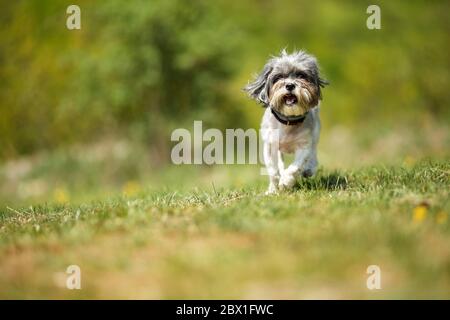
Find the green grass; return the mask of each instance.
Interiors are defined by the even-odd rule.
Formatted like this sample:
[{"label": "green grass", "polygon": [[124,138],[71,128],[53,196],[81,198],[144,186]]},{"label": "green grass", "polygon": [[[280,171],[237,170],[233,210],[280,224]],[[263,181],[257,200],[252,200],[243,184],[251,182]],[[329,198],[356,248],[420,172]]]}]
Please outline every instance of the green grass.
[{"label": "green grass", "polygon": [[[131,196],[114,196],[101,201],[16,207],[8,206],[0,210],[0,298],[374,298],[450,298],[450,283],[449,184],[450,162],[425,160],[412,165],[392,166],[372,166],[351,170],[320,170],[316,177],[300,181],[295,191],[274,196],[264,196],[266,177],[258,176],[257,170],[240,167],[221,169],[220,175],[209,174],[196,189],[172,183],[160,188],[142,188]],[[82,290],[65,289],[65,269],[72,264],[80,265],[82,273]],[[382,274],[381,290],[367,290],[366,285],[366,268],[373,264],[380,266]],[[421,205],[426,216],[420,216],[416,208]],[[189,179],[200,180],[196,172]]]}]

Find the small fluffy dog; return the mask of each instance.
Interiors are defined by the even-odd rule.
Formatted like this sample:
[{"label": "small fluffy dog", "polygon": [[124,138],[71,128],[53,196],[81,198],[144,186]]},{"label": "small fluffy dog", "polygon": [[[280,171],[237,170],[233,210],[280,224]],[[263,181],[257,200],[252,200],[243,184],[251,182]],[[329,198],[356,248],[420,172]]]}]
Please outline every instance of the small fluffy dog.
[{"label": "small fluffy dog", "polygon": [[[328,83],[319,76],[319,69],[316,58],[303,51],[299,51],[289,54],[283,49],[280,56],[271,58],[266,64],[261,72],[252,83],[248,84],[244,89],[249,95],[267,108],[262,119],[261,130],[264,147],[264,159],[269,177],[269,187],[266,194],[276,193],[279,189],[283,190],[290,189],[294,186],[297,176],[309,177],[315,174],[318,165],[316,151],[320,132],[319,103],[321,99],[321,89]],[[284,168],[283,153],[295,153],[295,159],[288,167]]]}]

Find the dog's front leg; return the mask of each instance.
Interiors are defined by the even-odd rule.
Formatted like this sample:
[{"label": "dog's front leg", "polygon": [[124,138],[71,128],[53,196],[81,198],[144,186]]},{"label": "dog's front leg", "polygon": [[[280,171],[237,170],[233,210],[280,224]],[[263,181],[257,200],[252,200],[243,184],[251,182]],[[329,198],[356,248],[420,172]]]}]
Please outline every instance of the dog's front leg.
[{"label": "dog's front leg", "polygon": [[294,185],[296,181],[296,178],[301,171],[305,163],[309,158],[311,154],[311,146],[306,146],[302,148],[297,150],[296,150],[294,159],[293,163],[288,166],[283,172],[280,178],[279,182],[279,186],[281,190],[291,189]]},{"label": "dog's front leg", "polygon": [[264,150],[263,154],[264,156],[264,160],[269,178],[269,187],[265,194],[272,194],[278,192],[278,186],[280,175],[279,177],[278,158],[278,149],[272,144],[268,142],[264,142]]}]

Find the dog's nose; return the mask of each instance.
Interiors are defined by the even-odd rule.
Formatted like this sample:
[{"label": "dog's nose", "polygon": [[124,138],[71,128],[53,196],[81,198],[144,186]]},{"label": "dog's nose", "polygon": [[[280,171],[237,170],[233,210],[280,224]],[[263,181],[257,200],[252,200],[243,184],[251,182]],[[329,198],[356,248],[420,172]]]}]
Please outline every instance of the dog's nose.
[{"label": "dog's nose", "polygon": [[294,90],[295,86],[295,84],[289,83],[290,84],[286,84],[285,89],[286,87],[286,90],[290,91]]}]

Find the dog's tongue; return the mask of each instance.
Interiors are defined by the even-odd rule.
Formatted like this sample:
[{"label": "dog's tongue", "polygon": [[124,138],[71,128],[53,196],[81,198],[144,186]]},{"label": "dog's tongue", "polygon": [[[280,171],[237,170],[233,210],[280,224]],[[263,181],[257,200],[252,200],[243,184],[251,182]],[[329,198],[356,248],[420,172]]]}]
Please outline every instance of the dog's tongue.
[{"label": "dog's tongue", "polygon": [[286,104],[291,105],[296,103],[296,97],[294,96],[287,96],[285,100]]}]

